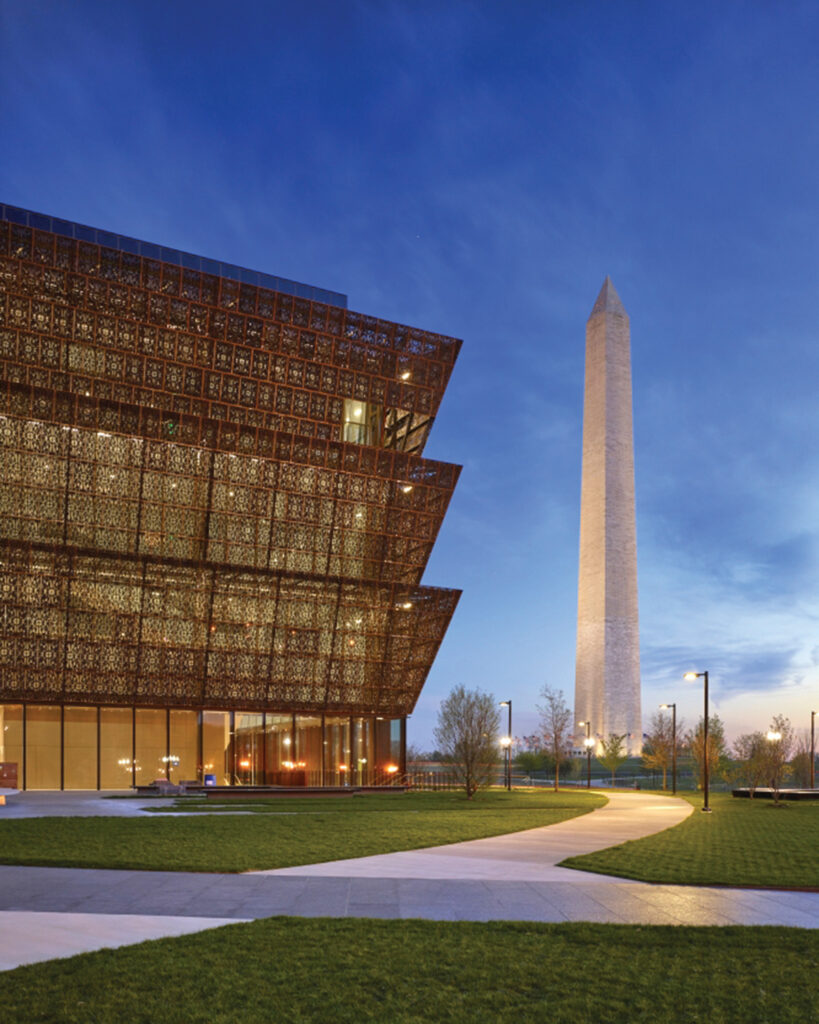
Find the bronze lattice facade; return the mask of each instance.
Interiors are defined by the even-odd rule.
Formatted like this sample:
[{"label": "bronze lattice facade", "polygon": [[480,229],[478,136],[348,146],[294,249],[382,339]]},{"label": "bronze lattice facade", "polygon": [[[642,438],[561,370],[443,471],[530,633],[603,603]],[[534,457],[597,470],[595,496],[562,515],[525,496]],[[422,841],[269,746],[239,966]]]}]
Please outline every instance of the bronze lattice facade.
[{"label": "bronze lattice facade", "polygon": [[[171,709],[187,709],[201,716],[197,773],[203,774],[202,713],[209,709],[234,713],[278,720],[285,715],[351,719],[349,745],[358,721],[403,720],[414,706],[459,598],[459,591],[422,586],[420,580],[458,477],[459,467],[422,458],[423,449],[461,342],[348,311],[343,296],[0,205],[0,705],[28,708],[60,708],[60,734],[65,734],[65,708],[131,708],[134,735],[139,709],[163,710],[169,736]],[[237,782],[236,751],[225,778]],[[321,755],[321,780],[330,771]]]}]

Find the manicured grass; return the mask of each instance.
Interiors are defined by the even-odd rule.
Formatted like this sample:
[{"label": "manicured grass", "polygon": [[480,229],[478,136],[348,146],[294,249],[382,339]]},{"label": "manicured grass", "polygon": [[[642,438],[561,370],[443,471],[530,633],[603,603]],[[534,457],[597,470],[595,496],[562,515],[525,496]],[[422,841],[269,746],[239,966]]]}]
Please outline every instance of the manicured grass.
[{"label": "manicured grass", "polygon": [[[0,822],[0,863],[79,867],[235,872],[299,865],[445,844],[554,824],[604,805],[605,797],[572,791],[530,793],[493,791],[481,794],[469,803],[461,793],[405,793],[338,799],[326,798],[290,799],[272,802],[268,812],[239,816],[219,814],[175,818],[157,815],[150,818],[96,817],[63,817],[20,819]],[[229,809],[242,810],[242,802],[235,800]]]},{"label": "manicured grass", "polygon": [[811,979],[819,959],[819,932],[798,929],[659,927],[574,924],[486,923],[273,918],[30,966],[4,973],[0,992],[0,1018],[7,1024],[46,1022],[86,1024],[198,1024],[304,1024],[308,1022],[407,1024],[425,1022],[479,1024],[508,1020],[524,1024],[579,1024],[629,1021],[725,1024],[802,1024],[819,1019],[819,994]]},{"label": "manicured grass", "polygon": [[694,805],[696,811],[680,824],[655,835],[583,856],[567,858],[562,865],[583,870],[654,882],[690,884],[715,884],[801,888],[819,888],[819,802],[793,802],[774,809],[770,800],[735,799],[728,794],[711,794],[712,814],[701,813],[702,796],[691,794],[683,797]]}]

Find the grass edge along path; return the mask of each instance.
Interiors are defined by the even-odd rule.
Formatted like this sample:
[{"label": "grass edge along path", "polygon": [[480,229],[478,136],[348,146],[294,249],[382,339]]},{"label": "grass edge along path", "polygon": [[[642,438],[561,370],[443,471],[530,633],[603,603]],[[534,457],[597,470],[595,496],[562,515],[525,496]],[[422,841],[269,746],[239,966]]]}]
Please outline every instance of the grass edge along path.
[{"label": "grass edge along path", "polygon": [[714,1020],[726,1024],[801,1024],[819,1018],[819,991],[806,977],[819,961],[819,930],[771,928],[448,922],[307,919],[278,917],[22,967],[4,973],[0,994],[0,1017],[6,1024],[48,1022],[52,1024],[178,1024],[255,1024],[267,1020],[282,1024],[382,1022],[386,1024],[490,1024],[502,1019],[560,1024],[625,1020],[669,1024]]},{"label": "grass edge along path", "polygon": [[702,813],[702,794],[682,794],[682,798],[695,805],[694,813],[678,824],[656,834],[591,853],[564,859],[559,866],[653,883],[819,890],[819,803],[789,803],[775,809],[770,801],[737,799],[726,793],[711,793],[711,814]]},{"label": "grass edge along path", "polygon": [[489,791],[470,802],[460,793],[410,793],[337,800],[318,798],[300,801],[289,799],[278,814],[262,813],[243,816],[198,814],[187,818],[156,815],[141,817],[77,817],[25,818],[0,821],[0,864],[116,869],[212,872],[238,872],[286,867],[431,847],[510,833],[554,824],[586,813],[605,804],[605,796],[564,789],[558,793]]}]

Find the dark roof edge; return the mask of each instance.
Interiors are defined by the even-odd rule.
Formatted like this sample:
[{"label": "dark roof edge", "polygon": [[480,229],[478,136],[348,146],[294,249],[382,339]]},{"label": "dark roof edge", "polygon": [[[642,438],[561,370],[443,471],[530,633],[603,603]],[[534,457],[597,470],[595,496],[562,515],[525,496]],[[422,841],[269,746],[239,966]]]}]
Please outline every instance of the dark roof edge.
[{"label": "dark roof edge", "polygon": [[346,309],[348,300],[345,294],[203,257],[170,247],[163,246],[18,207],[0,203],[0,220],[54,233],[59,235],[179,266],[185,269],[221,277]]}]

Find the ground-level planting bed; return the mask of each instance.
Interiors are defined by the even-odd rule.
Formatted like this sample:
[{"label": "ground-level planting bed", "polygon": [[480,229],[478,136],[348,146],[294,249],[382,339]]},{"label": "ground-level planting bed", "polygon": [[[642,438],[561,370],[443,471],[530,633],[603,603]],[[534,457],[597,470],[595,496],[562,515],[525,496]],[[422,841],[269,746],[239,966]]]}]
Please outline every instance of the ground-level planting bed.
[{"label": "ground-level planting bed", "polygon": [[769,800],[736,799],[727,794],[711,794],[712,813],[702,813],[702,795],[685,795],[695,808],[695,812],[677,826],[651,836],[582,856],[567,858],[562,865],[583,870],[654,882],[709,885],[714,884],[800,888],[819,888],[819,803],[787,803],[776,809]]},{"label": "ground-level planting bed", "polygon": [[68,1022],[104,1024],[196,1024],[237,1024],[374,1021],[389,1024],[513,1021],[562,1024],[613,1021],[803,1024],[819,1018],[819,993],[808,981],[819,960],[819,932],[798,929],[658,927],[574,924],[486,923],[274,918],[21,968],[4,974],[0,994],[0,1018],[5,1022]]},{"label": "ground-level planting bed", "polygon": [[[549,825],[583,814],[606,803],[603,796],[575,791],[554,793],[489,791],[467,801],[463,793],[400,793],[339,799],[318,798],[269,801],[266,812],[245,815],[199,814],[189,817],[63,817],[20,819],[0,822],[0,863],[51,866],[233,872],[284,867],[441,845]],[[230,810],[243,810],[242,801],[232,800]],[[180,799],[177,809],[186,810],[190,805]],[[256,813],[259,800],[251,802]]]}]

